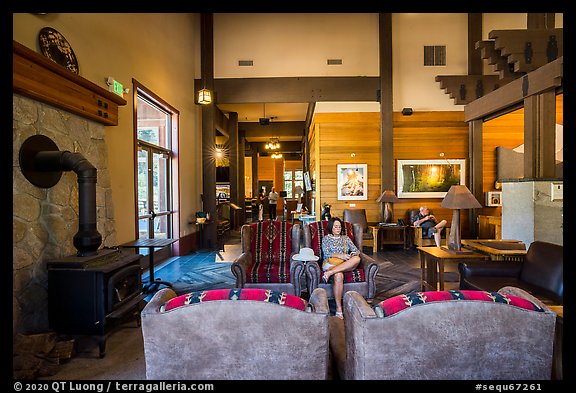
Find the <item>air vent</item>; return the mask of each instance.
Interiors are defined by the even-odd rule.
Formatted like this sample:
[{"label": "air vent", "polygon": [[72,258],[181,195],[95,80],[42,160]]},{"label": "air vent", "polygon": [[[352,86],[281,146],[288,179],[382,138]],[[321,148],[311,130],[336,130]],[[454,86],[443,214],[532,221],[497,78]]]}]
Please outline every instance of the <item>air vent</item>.
[{"label": "air vent", "polygon": [[436,46],[424,46],[424,66],[446,66],[446,45],[438,45]]},{"label": "air vent", "polygon": [[327,64],[330,65],[342,65],[342,59],[327,59]]},{"label": "air vent", "polygon": [[239,60],[238,63],[239,66],[253,66],[253,60]]}]

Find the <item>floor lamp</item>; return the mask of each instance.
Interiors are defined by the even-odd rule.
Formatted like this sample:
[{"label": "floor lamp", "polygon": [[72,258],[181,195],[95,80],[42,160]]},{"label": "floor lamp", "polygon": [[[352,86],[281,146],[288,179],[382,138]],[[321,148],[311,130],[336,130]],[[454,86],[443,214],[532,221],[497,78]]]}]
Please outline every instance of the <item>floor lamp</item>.
[{"label": "floor lamp", "polygon": [[461,238],[460,215],[460,210],[462,209],[481,208],[482,206],[470,191],[465,185],[453,185],[449,190],[441,203],[440,207],[453,209],[453,214],[449,238],[448,241],[448,251],[461,252]]},{"label": "floor lamp", "polygon": [[393,191],[389,190],[385,190],[376,201],[380,203],[384,202],[384,208],[383,223],[391,223],[392,221],[393,210],[392,209],[392,203],[400,201],[399,200]]}]

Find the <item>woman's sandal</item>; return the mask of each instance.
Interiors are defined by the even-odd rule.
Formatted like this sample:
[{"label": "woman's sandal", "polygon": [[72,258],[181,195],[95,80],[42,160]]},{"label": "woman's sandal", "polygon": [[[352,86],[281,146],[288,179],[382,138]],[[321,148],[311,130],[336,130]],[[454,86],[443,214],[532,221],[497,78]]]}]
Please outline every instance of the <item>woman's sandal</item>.
[{"label": "woman's sandal", "polygon": [[335,314],[336,317],[343,320],[344,319],[343,312],[340,312],[336,311]]},{"label": "woman's sandal", "polygon": [[327,272],[324,272],[322,276],[322,279],[324,283],[328,283],[329,277],[327,274]]}]

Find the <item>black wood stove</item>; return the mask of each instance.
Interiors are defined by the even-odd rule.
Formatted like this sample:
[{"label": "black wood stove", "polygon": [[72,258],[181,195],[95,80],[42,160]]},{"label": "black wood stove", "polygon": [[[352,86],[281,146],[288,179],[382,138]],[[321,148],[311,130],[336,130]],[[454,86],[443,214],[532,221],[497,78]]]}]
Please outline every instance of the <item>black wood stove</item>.
[{"label": "black wood stove", "polygon": [[49,326],[59,334],[82,335],[94,335],[99,337],[100,357],[105,355],[106,335],[123,320],[131,316],[136,316],[138,323],[142,301],[146,295],[142,294],[140,254],[128,254],[117,249],[99,249],[103,239],[97,229],[96,196],[97,169],[79,153],[60,151],[51,139],[42,135],[34,135],[27,139],[20,148],[19,161],[23,175],[33,184],[42,188],[49,188],[57,184],[63,171],[74,171],[78,176],[79,228],[72,240],[78,254],[47,262],[48,274],[48,294]]}]

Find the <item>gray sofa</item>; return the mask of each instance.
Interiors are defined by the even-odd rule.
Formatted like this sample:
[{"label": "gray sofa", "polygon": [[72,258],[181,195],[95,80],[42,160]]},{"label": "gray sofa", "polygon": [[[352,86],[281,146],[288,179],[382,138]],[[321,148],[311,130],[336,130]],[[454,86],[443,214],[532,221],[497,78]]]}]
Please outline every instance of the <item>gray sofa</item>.
[{"label": "gray sofa", "polygon": [[326,379],[330,377],[329,362],[329,330],[328,326],[329,310],[326,294],[323,289],[318,289],[311,294],[308,304],[312,306],[313,311],[305,311],[264,301],[248,300],[218,300],[189,304],[164,312],[161,306],[177,295],[172,289],[164,288],[156,293],[142,311],[141,316],[147,379],[178,380],[228,379],[255,380]]},{"label": "gray sofa", "polygon": [[344,296],[344,321],[334,318],[330,319],[330,347],[341,379],[405,379],[428,380],[441,379],[474,380],[543,380],[551,378],[553,347],[556,314],[544,306],[540,301],[521,289],[510,287],[500,289],[500,293],[518,296],[537,304],[544,312],[533,311],[502,303],[470,300],[455,300],[437,301],[414,305],[386,317],[379,317],[371,306],[356,292],[347,292]]}]

